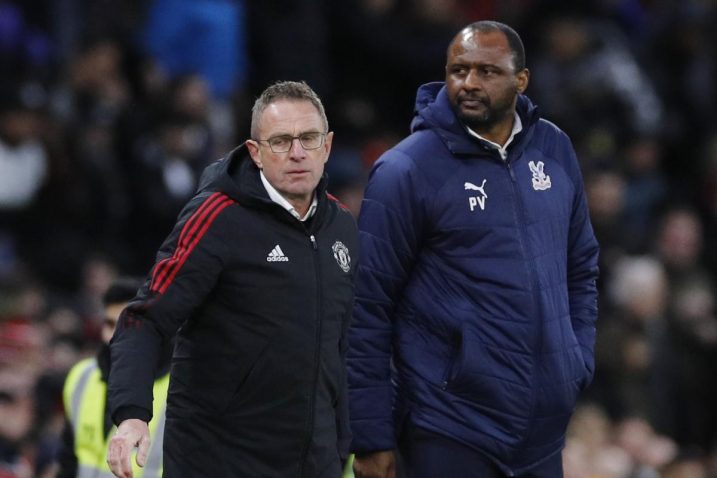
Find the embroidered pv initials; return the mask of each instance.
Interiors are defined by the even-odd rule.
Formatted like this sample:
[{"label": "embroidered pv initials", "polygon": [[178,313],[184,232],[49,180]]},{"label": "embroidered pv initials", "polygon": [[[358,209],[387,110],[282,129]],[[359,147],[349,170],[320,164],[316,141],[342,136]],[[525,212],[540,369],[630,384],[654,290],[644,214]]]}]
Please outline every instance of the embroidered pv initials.
[{"label": "embroidered pv initials", "polygon": [[468,182],[464,182],[464,190],[475,191],[479,194],[469,197],[468,199],[470,210],[474,211],[477,205],[481,210],[485,210],[485,202],[487,198],[487,194],[484,189],[486,182],[485,178],[480,186],[476,186],[475,184]]}]

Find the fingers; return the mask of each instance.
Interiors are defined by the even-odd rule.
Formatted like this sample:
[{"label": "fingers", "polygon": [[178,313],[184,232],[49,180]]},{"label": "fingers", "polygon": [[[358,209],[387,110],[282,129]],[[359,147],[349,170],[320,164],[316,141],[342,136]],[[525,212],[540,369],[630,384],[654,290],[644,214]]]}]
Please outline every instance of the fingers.
[{"label": "fingers", "polygon": [[132,478],[133,476],[131,462],[131,452],[134,447],[125,436],[115,435],[110,441],[107,461],[112,473],[119,478]]},{"label": "fingers", "polygon": [[150,440],[149,436],[142,436],[139,442],[138,447],[138,452],[136,457],[136,461],[139,466],[143,468],[146,463],[150,445]]},{"label": "fingers", "polygon": [[133,478],[133,473],[131,459],[131,455],[134,448],[138,446],[138,451],[136,461],[141,468],[146,462],[150,444],[150,438],[147,423],[136,419],[130,419],[122,422],[119,426],[116,433],[111,439],[109,443],[107,462],[113,474],[119,478]]},{"label": "fingers", "polygon": [[396,478],[395,459],[393,451],[381,451],[354,458],[353,468],[356,478]]}]

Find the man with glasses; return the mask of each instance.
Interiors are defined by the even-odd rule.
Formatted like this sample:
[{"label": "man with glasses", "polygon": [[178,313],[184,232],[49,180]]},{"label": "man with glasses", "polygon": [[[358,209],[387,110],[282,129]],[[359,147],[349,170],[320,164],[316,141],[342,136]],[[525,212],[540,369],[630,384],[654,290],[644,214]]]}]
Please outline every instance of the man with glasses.
[{"label": "man with glasses", "polygon": [[112,418],[120,426],[109,448],[108,463],[118,477],[131,477],[131,450],[138,446],[137,463],[145,463],[149,438],[147,425],[152,411],[151,380],[160,343],[177,334],[172,362],[164,441],[164,477],[272,476],[277,477],[337,477],[348,442],[345,363],[346,335],[353,298],[353,279],[357,255],[357,230],[351,214],[326,192],[324,169],[333,140],[320,98],[303,82],[281,82],[268,87],[254,103],[250,138],[225,158],[209,166],[202,177],[199,191],[182,212],[174,229],[160,249],[157,260],[144,286],[122,315],[111,345],[112,367],[109,383]]}]

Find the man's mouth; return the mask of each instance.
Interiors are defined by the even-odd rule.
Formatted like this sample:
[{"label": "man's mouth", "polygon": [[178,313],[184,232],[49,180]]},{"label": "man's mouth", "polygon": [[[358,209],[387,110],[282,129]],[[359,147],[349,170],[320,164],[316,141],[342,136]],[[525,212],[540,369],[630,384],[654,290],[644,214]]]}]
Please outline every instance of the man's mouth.
[{"label": "man's mouth", "polygon": [[487,106],[485,101],[478,98],[459,98],[459,102],[460,106],[465,108],[472,109],[482,108]]}]

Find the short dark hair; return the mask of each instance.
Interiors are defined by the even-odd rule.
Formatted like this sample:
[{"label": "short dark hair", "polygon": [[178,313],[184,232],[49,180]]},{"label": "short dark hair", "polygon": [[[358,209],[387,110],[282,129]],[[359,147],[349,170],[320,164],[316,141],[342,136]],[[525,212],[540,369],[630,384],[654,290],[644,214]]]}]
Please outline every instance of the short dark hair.
[{"label": "short dark hair", "polygon": [[468,29],[474,32],[479,32],[483,33],[495,31],[500,31],[506,36],[509,46],[513,54],[515,72],[522,71],[526,66],[524,45],[518,33],[512,27],[500,22],[488,20],[482,20],[470,24],[463,29]]},{"label": "short dark hair", "polygon": [[106,306],[113,304],[124,303],[128,302],[135,297],[138,290],[141,286],[143,282],[140,278],[130,277],[124,277],[116,278],[104,294],[102,298],[103,304]]},{"label": "short dark hair", "polygon": [[282,100],[309,101],[315,106],[321,118],[325,132],[328,132],[328,122],[323,105],[319,97],[307,83],[303,81],[299,82],[295,81],[281,81],[271,85],[264,90],[254,104],[252,108],[251,133],[252,138],[257,139],[259,119],[262,113],[269,105],[277,101]]}]

